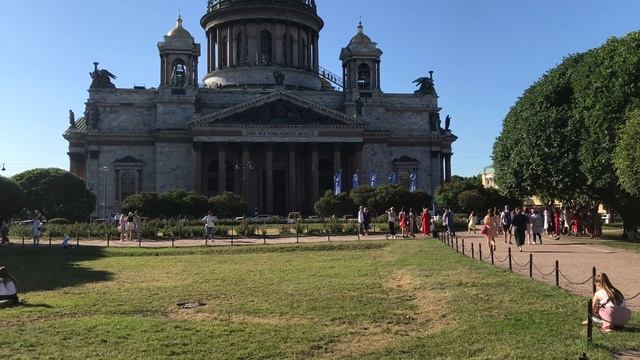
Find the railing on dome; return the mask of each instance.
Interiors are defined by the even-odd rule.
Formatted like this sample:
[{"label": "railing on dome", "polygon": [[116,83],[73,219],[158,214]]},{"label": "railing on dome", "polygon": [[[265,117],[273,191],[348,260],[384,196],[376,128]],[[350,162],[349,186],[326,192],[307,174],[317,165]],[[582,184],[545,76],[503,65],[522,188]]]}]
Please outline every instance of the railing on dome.
[{"label": "railing on dome", "polygon": [[318,75],[324,79],[335,85],[340,89],[344,88],[343,78],[339,76],[324,68],[320,66],[319,65],[319,70]]},{"label": "railing on dome", "polygon": [[[260,2],[264,0],[208,0],[208,4],[207,7],[208,11],[211,11],[236,3],[252,1]],[[315,12],[317,9],[316,0],[270,0],[276,2],[289,3],[293,3],[304,6],[309,9],[313,10]]]}]

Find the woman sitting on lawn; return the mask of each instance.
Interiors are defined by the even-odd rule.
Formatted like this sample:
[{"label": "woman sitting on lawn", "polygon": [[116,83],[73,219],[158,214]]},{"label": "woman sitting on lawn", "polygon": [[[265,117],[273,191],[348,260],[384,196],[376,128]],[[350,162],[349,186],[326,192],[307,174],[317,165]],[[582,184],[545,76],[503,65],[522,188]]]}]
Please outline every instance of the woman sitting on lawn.
[{"label": "woman sitting on lawn", "polygon": [[17,295],[16,286],[16,281],[9,273],[6,267],[0,267],[0,304],[3,305],[14,306],[19,304],[19,299]]},{"label": "woman sitting on lawn", "polygon": [[623,327],[629,320],[631,316],[631,311],[626,305],[624,297],[620,291],[612,285],[606,273],[600,273],[595,280],[597,290],[593,297],[592,303],[593,317],[594,322],[601,324],[603,332],[609,332],[617,328]]}]

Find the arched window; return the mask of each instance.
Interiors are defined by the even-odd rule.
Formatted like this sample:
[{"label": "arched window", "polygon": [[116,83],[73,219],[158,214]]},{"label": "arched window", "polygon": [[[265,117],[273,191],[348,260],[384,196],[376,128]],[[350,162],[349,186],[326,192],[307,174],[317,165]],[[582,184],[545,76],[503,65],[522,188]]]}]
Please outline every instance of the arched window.
[{"label": "arched window", "polygon": [[235,50],[235,54],[236,64],[240,65],[244,64],[244,58],[242,32],[238,32],[236,35],[235,43],[236,41]]},{"label": "arched window", "polygon": [[185,63],[182,59],[178,59],[173,62],[172,66],[171,81],[172,85],[178,87],[183,87],[187,85],[187,75],[188,71],[187,67]]},{"label": "arched window", "polygon": [[228,40],[227,36],[224,36],[222,42],[222,46],[221,63],[221,67],[227,67],[228,65]]},{"label": "arched window", "polygon": [[266,65],[270,65],[272,61],[272,36],[270,32],[266,30],[261,30],[261,37],[260,60],[261,64]]},{"label": "arched window", "polygon": [[122,171],[120,175],[120,200],[123,201],[128,197],[137,193],[138,192],[137,175],[135,171]]},{"label": "arched window", "polygon": [[370,89],[371,87],[371,75],[370,68],[366,63],[365,65],[364,63],[359,65],[357,70],[358,88],[361,89]]}]

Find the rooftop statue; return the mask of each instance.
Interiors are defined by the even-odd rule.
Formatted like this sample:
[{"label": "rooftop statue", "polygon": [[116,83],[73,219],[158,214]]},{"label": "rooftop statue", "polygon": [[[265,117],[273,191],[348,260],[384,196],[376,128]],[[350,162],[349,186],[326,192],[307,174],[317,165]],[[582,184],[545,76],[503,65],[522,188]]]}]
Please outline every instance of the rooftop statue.
[{"label": "rooftop statue", "polygon": [[117,87],[110,80],[118,78],[106,69],[98,70],[98,63],[94,61],[94,71],[90,75],[93,80],[90,86],[90,89],[112,89]]},{"label": "rooftop statue", "polygon": [[430,95],[437,96],[434,84],[433,77],[433,71],[429,71],[430,77],[421,77],[413,81],[419,88],[413,93],[416,95]]}]

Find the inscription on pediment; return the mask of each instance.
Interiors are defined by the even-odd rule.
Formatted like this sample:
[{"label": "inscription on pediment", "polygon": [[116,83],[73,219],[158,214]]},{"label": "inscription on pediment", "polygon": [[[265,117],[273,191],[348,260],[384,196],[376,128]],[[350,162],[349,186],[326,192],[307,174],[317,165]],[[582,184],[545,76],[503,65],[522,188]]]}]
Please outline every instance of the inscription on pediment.
[{"label": "inscription on pediment", "polygon": [[233,114],[217,120],[213,123],[222,124],[246,124],[269,125],[345,125],[344,121],[331,117],[308,108],[303,107],[283,99],[278,99],[235,114]]}]

